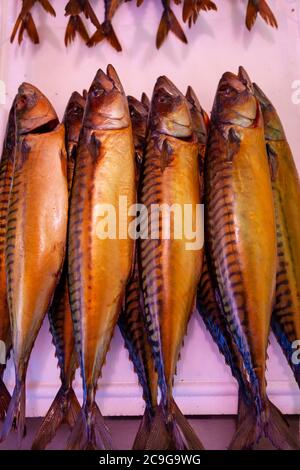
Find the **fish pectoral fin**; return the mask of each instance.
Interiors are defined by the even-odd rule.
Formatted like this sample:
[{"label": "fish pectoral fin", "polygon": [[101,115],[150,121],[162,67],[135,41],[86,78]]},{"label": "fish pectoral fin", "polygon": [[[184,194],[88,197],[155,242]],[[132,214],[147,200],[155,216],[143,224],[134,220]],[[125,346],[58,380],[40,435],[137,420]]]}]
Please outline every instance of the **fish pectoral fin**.
[{"label": "fish pectoral fin", "polygon": [[278,171],[278,157],[277,153],[274,149],[270,143],[267,143],[266,147],[271,177],[271,181],[273,182],[277,179]]},{"label": "fish pectoral fin", "polygon": [[172,163],[173,159],[173,150],[172,146],[167,139],[165,139],[162,146],[161,157],[161,168],[162,172]]},{"label": "fish pectoral fin", "polygon": [[228,140],[229,146],[228,159],[229,161],[233,161],[235,155],[239,152],[241,140],[241,136],[240,135],[234,127],[231,127],[228,132]]},{"label": "fish pectoral fin", "polygon": [[91,155],[93,160],[95,161],[98,159],[99,155],[100,147],[101,147],[101,143],[99,139],[97,139],[96,135],[93,133],[92,132],[90,140],[88,144],[89,151]]}]

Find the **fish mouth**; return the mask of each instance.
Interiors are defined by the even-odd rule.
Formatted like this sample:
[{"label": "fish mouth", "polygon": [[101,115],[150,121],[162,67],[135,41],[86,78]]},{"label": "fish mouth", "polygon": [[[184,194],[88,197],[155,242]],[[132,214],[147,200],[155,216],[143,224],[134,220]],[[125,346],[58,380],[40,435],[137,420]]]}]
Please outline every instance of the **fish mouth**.
[{"label": "fish mouth", "polygon": [[198,99],[192,87],[190,86],[188,86],[186,93],[186,97],[189,102],[200,112],[202,111],[202,108]]},{"label": "fish mouth", "polygon": [[158,91],[159,89],[163,89],[172,96],[174,97],[179,96],[183,96],[181,92],[179,90],[173,83],[172,81],[165,76],[160,76],[157,80],[154,89],[154,93]]},{"label": "fish mouth", "polygon": [[175,120],[169,119],[170,122],[178,127],[180,127],[186,129],[190,129],[191,125],[190,127],[190,124],[184,124],[180,123]]},{"label": "fish mouth", "polygon": [[[41,91],[31,84],[25,82],[20,85],[15,101],[15,110],[20,113],[24,110],[25,112],[24,116],[20,116],[19,134],[24,135],[30,133],[34,133],[34,134],[51,132],[59,124],[59,120],[55,111],[49,100],[45,97]],[[35,116],[26,116],[26,107],[29,111],[39,104],[39,99],[41,104],[39,114]]]},{"label": "fish mouth", "polygon": [[146,118],[148,114],[147,110],[144,104],[132,96],[127,96],[128,106],[129,104],[129,110],[130,112],[133,110],[142,118]]},{"label": "fish mouth", "polygon": [[248,74],[245,69],[241,66],[239,66],[238,73],[238,77],[239,79],[244,85],[248,90],[250,92],[253,94],[254,94],[254,90],[252,82]]},{"label": "fish mouth", "polygon": [[92,87],[96,85],[100,86],[99,89],[101,89],[105,94],[111,93],[114,89],[121,93],[121,94],[125,94],[119,78],[116,71],[110,63],[107,67],[106,73],[101,69],[98,70],[95,77],[93,82]]}]

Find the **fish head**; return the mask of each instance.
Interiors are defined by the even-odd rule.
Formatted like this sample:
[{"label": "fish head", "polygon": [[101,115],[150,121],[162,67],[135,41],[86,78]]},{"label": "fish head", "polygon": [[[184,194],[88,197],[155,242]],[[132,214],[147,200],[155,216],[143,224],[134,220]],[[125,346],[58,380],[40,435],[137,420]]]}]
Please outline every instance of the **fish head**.
[{"label": "fish head", "polygon": [[202,108],[198,99],[194,91],[191,86],[189,86],[186,93],[186,97],[188,101],[191,116],[192,120],[193,128],[197,135],[200,143],[205,145],[207,141],[209,118],[206,112]]},{"label": "fish head", "polygon": [[255,95],[259,102],[262,112],[264,122],[264,126],[265,136],[266,140],[284,140],[286,139],[284,130],[279,117],[274,107],[270,101],[260,88],[254,82],[253,86]]},{"label": "fish head", "polygon": [[135,98],[129,95],[127,98],[128,99],[129,111],[132,124],[135,146],[143,145],[145,140],[146,134],[147,123],[148,113],[147,108],[143,104],[143,103],[139,101]]},{"label": "fish head", "polygon": [[153,96],[151,102],[149,121],[149,128],[154,131],[164,134],[179,138],[188,138],[193,134],[193,130],[191,117],[187,101],[184,96],[167,77],[163,76],[158,78],[154,88]]},{"label": "fish head", "polygon": [[118,76],[114,68],[110,64],[107,68],[107,73],[105,73],[100,69],[97,73],[88,92],[84,118],[84,126],[94,129],[104,129],[108,130],[121,129],[130,126],[130,120],[127,99]]},{"label": "fish head", "polygon": [[85,98],[75,91],[73,92],[67,105],[64,117],[64,123],[65,123],[68,135],[68,138],[70,141],[77,142],[79,137],[81,127],[83,118],[85,105],[86,101]]},{"label": "fish head", "polygon": [[44,132],[53,130],[59,122],[57,115],[53,107],[47,98],[43,94],[41,91],[34,86],[28,83],[22,83],[18,90],[15,100],[16,119],[18,134],[24,134],[32,132]]},{"label": "fish head", "polygon": [[237,125],[243,127],[253,127],[260,115],[260,111],[257,99],[254,95],[254,91],[252,83],[248,75],[244,69],[240,66],[238,76],[230,72],[226,72],[222,77],[219,83],[213,107],[211,119],[212,121],[216,121],[222,125]]}]

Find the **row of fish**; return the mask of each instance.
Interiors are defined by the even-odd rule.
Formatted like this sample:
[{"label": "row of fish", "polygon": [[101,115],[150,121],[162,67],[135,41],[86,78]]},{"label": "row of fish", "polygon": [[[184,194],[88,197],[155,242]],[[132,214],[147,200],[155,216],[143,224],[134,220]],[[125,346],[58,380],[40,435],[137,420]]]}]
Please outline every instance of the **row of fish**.
[{"label": "row of fish", "polygon": [[[106,39],[115,50],[121,51],[122,47],[112,25],[113,18],[117,10],[123,3],[132,0],[104,0],[104,22],[100,22],[89,0],[69,0],[65,8],[65,15],[69,18],[65,34],[65,45],[67,46],[74,40],[77,34],[89,47],[94,46]],[[25,30],[33,44],[39,44],[39,35],[32,14],[32,8],[38,2],[44,10],[52,16],[56,15],[55,11],[49,0],[22,0],[22,6],[10,38],[12,43],[18,33],[18,44],[22,42]],[[181,26],[172,9],[171,0],[161,0],[163,11],[156,37],[156,47],[160,48],[170,31],[183,42],[188,42],[185,34]],[[174,0],[174,4],[182,4],[182,19],[190,27],[195,24],[201,12],[208,11],[217,11],[217,7],[215,3],[209,0]],[[246,16],[246,27],[251,30],[259,14],[266,23],[273,27],[278,28],[276,19],[266,0],[248,0]],[[96,29],[92,36],[90,36],[84,20],[88,20]],[[139,6],[143,4],[145,0],[137,0],[135,5]]]},{"label": "row of fish", "polygon": [[[4,421],[1,440],[6,438],[12,427],[16,428],[20,444],[25,432],[25,392],[26,372],[32,349],[45,315],[49,315],[50,327],[60,370],[61,386],[34,440],[33,449],[45,449],[62,423],[67,422],[72,430],[67,445],[69,449],[111,449],[111,437],[96,402],[97,385],[115,327],[119,326],[143,392],[145,411],[134,444],[134,449],[203,449],[200,440],[173,400],[173,384],[182,345],[190,317],[196,306],[239,386],[239,401],[237,430],[230,445],[230,449],[250,449],[264,436],[278,449],[299,449],[299,444],[281,413],[267,397],[265,374],[269,333],[271,326],[300,386],[299,366],[292,361],[294,341],[300,338],[300,230],[298,219],[300,204],[300,185],[296,167],[279,118],[272,104],[241,67],[237,75],[227,72],[220,80],[210,120],[190,86],[185,97],[167,77],[160,77],[155,84],[151,103],[144,93],[140,101],[126,96],[115,70],[109,65],[106,72],[98,71],[88,92],[72,94],[61,125],[49,100],[32,85],[22,84],[10,110],[0,167],[1,284],[0,339],[6,343],[8,357],[12,348],[16,375],[15,388],[11,399],[3,381],[3,366],[0,383],[0,414]],[[187,250],[187,237],[165,239],[162,235],[163,221],[159,218],[158,237],[133,240],[129,238],[102,239],[97,236],[98,206],[102,203],[115,205],[118,219],[122,216],[118,204],[119,196],[126,196],[128,207],[138,200],[150,211],[156,204],[191,205],[194,218],[197,205],[205,202],[205,247]],[[83,403],[81,407],[71,386],[79,365],[82,377]],[[152,233],[153,218],[147,220],[148,233]]]}]

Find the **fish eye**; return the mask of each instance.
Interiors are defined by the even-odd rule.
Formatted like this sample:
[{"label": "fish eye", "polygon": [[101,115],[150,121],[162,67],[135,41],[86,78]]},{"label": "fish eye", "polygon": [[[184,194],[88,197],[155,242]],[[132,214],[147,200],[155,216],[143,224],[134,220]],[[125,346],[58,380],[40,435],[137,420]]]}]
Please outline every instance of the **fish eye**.
[{"label": "fish eye", "polygon": [[227,85],[222,85],[224,86],[221,86],[219,90],[220,92],[221,93],[226,96],[230,96],[231,94],[235,93],[235,91],[231,86]]},{"label": "fish eye", "polygon": [[18,100],[18,105],[23,106],[26,104],[27,100],[27,99],[26,95],[19,95]]},{"label": "fish eye", "polygon": [[98,97],[104,94],[104,92],[103,88],[97,87],[99,86],[94,86],[92,90],[92,94],[94,97]]},{"label": "fish eye", "polygon": [[159,103],[166,104],[164,103],[169,103],[170,101],[170,97],[165,95],[161,95],[158,99]]},{"label": "fish eye", "polygon": [[136,118],[137,117],[137,113],[133,107],[130,111],[130,114],[131,118]]}]

